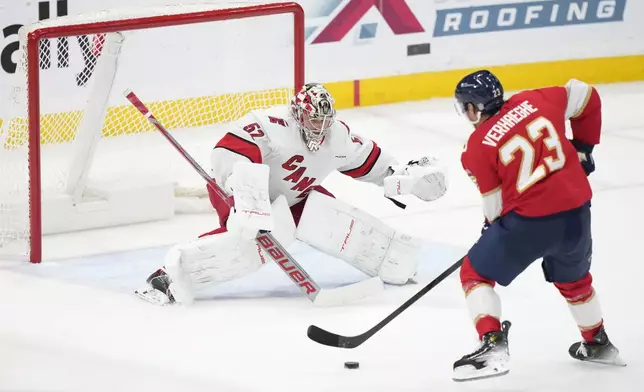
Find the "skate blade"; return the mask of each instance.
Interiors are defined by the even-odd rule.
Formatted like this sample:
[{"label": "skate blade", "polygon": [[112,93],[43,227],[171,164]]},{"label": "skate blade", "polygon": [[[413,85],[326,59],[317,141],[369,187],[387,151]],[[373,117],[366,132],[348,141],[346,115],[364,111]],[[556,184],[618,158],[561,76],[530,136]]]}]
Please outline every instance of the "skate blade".
[{"label": "skate blade", "polygon": [[506,360],[496,363],[492,363],[484,368],[478,369],[470,365],[460,367],[454,370],[452,380],[458,382],[462,382],[479,380],[502,376],[508,374],[510,369]]},{"label": "skate blade", "polygon": [[453,381],[458,382],[467,382],[480,380],[493,378],[503,376],[508,374],[509,373],[509,369],[507,369],[502,371],[489,374],[480,375],[480,376],[467,377],[463,378],[453,377]]},{"label": "skate blade", "polygon": [[153,288],[149,287],[137,290],[136,289],[135,293],[138,297],[148,302],[156,305],[163,306],[171,303],[171,302],[167,295],[158,290]]},{"label": "skate blade", "polygon": [[627,366],[626,362],[622,359],[620,355],[616,355],[614,358],[600,359],[592,359],[580,360],[583,362],[588,362],[595,363],[603,365],[614,366],[623,367]]},{"label": "skate blade", "polygon": [[619,366],[623,367],[627,366],[627,364],[622,358],[620,355],[617,355],[613,360],[613,365],[615,366]]}]

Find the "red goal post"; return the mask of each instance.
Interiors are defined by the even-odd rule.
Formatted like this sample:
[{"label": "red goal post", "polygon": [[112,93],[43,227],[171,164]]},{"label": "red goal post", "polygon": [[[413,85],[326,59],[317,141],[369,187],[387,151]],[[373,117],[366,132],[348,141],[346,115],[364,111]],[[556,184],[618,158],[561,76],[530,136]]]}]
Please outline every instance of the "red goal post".
[{"label": "red goal post", "polygon": [[[68,121],[50,120],[55,116],[42,111],[43,87],[41,78],[44,42],[46,40],[95,35],[93,49],[103,50],[102,41],[108,33],[120,33],[135,30],[139,31],[159,28],[202,24],[206,23],[265,17],[276,15],[292,15],[292,60],[288,67],[292,67],[292,79],[285,85],[291,92],[304,84],[304,49],[305,45],[304,12],[299,4],[292,2],[231,6],[220,3],[214,5],[182,6],[143,8],[121,14],[108,11],[87,17],[59,18],[26,26],[21,38],[24,52],[23,64],[26,78],[26,125],[14,116],[13,122],[4,116],[4,134],[0,139],[10,156],[23,148],[27,148],[28,191],[26,195],[20,184],[4,191],[12,201],[7,203],[9,210],[25,201],[28,205],[28,220],[23,221],[29,226],[25,229],[20,226],[23,218],[20,212],[10,211],[9,215],[0,211],[0,228],[4,233],[0,240],[0,250],[4,247],[5,251],[0,253],[0,257],[25,258],[34,263],[42,261],[43,213],[44,196],[42,155],[41,146],[47,145],[43,135],[62,132]],[[216,111],[218,118],[208,120],[208,124],[232,121],[254,108],[286,103],[287,93],[263,87],[251,96],[239,91],[223,92],[225,99],[220,95],[201,99],[192,112],[202,116]],[[52,141],[51,145],[79,144],[80,134],[89,112],[95,110],[103,125],[103,139],[109,132],[107,123],[125,123],[131,121],[124,116],[119,118],[118,110],[108,107],[88,106],[74,125],[71,135]],[[85,179],[87,170],[80,170],[76,180],[82,183],[82,188],[69,192],[70,205],[77,209],[81,202],[73,198],[73,194],[84,195],[91,194],[94,199],[102,197],[106,192],[90,193]],[[60,222],[56,222],[57,228],[51,232],[65,232],[95,228],[97,219],[90,217],[86,223],[81,216],[76,223],[68,227],[58,228]],[[179,102],[165,100],[167,106],[182,111],[195,100],[182,97]],[[117,210],[99,216],[98,221],[105,219],[105,226],[120,224],[110,217],[123,215]],[[20,127],[28,128],[28,139],[25,143],[13,142]],[[93,154],[93,143],[88,141],[83,154]],[[83,162],[96,165],[95,158],[85,156]],[[73,163],[70,168],[63,167],[60,171],[79,171]],[[61,197],[57,195],[52,205],[59,209]],[[213,74],[217,74],[221,62],[212,64]],[[129,124],[127,129],[120,131],[123,135],[133,133]],[[111,80],[105,83],[111,90],[117,83]],[[250,72],[232,77],[247,78],[252,76]],[[20,248],[21,242],[26,242],[26,256]],[[219,43],[233,38],[226,36],[217,38]],[[231,57],[223,61],[238,62],[238,58]],[[258,72],[270,73],[271,69],[263,69],[259,67]],[[149,216],[139,219],[143,221],[157,219]],[[206,47],[195,50],[201,56]],[[234,65],[226,64],[223,68],[234,69]],[[123,91],[115,91],[107,94],[111,96]],[[147,70],[143,69],[141,73],[145,79]],[[64,92],[61,91],[60,99],[65,100]],[[142,46],[140,50],[147,51],[148,46]],[[195,120],[187,119],[183,123],[191,123]],[[6,158],[21,162],[21,158]],[[96,94],[97,87],[93,87],[92,94]],[[157,61],[163,62],[165,58],[159,57]],[[148,95],[141,99],[155,98]],[[133,223],[126,220],[121,224]],[[53,123],[45,125],[46,120]],[[117,137],[126,138],[119,133]],[[99,57],[108,57],[105,53]],[[256,31],[259,36],[263,31]],[[141,205],[146,204],[144,199]]]}]

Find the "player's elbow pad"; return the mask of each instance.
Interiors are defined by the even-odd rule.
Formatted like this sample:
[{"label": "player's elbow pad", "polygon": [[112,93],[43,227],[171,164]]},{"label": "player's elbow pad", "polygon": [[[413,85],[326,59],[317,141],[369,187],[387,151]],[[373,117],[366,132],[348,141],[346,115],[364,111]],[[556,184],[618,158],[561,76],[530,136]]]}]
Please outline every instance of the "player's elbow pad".
[{"label": "player's elbow pad", "polygon": [[577,118],[583,114],[586,109],[593,91],[593,87],[582,81],[572,79],[568,81],[565,87],[568,95],[565,113],[566,118],[569,119]]},{"label": "player's elbow pad", "polygon": [[572,79],[566,86],[568,93],[568,100],[566,110],[566,118],[570,119],[574,139],[589,145],[594,145],[599,143],[602,123],[602,116],[601,112],[602,106],[600,96],[595,88],[583,82]]}]

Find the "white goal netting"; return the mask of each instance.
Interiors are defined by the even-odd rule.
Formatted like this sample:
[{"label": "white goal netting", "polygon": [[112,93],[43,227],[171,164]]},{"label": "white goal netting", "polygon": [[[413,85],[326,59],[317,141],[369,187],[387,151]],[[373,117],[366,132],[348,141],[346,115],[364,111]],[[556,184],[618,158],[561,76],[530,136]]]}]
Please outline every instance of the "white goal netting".
[{"label": "white goal netting", "polygon": [[[236,9],[237,2],[219,2],[214,4],[102,11],[94,14],[53,19],[30,26],[21,33],[21,60],[14,78],[15,84],[0,97],[0,257],[27,258],[33,241],[40,240],[31,236],[38,209],[29,199],[29,191],[38,183],[42,191],[42,229],[45,234],[88,229],[172,217],[170,197],[180,189],[205,189],[203,181],[183,159],[121,94],[131,88],[205,169],[209,170],[209,153],[228,125],[253,109],[288,103],[296,81],[295,57],[299,55],[294,45],[294,18],[292,13],[253,16],[249,18],[172,25],[183,18],[176,16],[197,12],[201,15],[217,9]],[[78,26],[71,36],[41,40],[38,46],[39,68],[37,78],[28,72],[31,59],[27,55],[27,35],[31,30]],[[40,173],[33,172],[34,145],[29,142],[35,128],[28,122],[36,95],[39,105]],[[138,20],[135,29],[111,32],[115,23]],[[160,20],[168,26],[149,28],[149,24]],[[109,27],[105,33],[100,31],[101,23]]]}]

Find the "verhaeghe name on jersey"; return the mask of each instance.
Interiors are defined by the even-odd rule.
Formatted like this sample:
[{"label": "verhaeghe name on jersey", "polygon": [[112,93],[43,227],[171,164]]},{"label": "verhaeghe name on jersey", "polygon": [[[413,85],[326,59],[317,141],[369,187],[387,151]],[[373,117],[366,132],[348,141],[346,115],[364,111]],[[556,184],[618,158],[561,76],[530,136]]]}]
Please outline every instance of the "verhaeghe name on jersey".
[{"label": "verhaeghe name on jersey", "polygon": [[588,24],[623,21],[626,0],[555,0],[551,1],[538,1],[519,3],[487,5],[464,8],[445,9],[437,10],[436,24],[434,31],[434,37],[443,36],[460,35],[509,30],[526,29],[569,25]]},{"label": "verhaeghe name on jersey", "polygon": [[533,107],[527,100],[516,107],[512,109],[496,121],[495,125],[493,125],[484,138],[482,144],[494,147],[496,147],[498,143],[506,133],[521,121],[533,113],[537,112],[539,110]]}]

